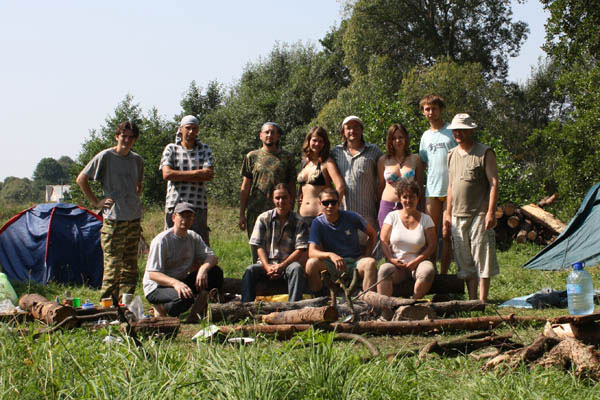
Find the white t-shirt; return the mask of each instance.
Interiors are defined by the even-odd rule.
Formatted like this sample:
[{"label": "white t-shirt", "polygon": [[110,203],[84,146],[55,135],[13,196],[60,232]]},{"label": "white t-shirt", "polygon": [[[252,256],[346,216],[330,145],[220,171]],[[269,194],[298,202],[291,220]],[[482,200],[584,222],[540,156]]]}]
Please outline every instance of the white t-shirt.
[{"label": "white t-shirt", "polygon": [[182,280],[191,272],[196,265],[201,265],[207,257],[215,253],[205,244],[200,235],[193,231],[188,230],[185,239],[175,235],[172,228],[158,234],[151,243],[144,276],[143,279],[143,289],[146,296],[159,287],[158,283],[150,279],[149,272],[155,271],[160,272],[177,279]]},{"label": "white t-shirt", "polygon": [[396,258],[402,259],[405,262],[409,262],[417,258],[421,251],[426,245],[426,237],[425,233],[426,229],[430,228],[435,226],[429,215],[422,213],[420,220],[416,228],[410,230],[406,228],[401,219],[400,210],[389,212],[383,223],[392,226],[390,238],[390,243],[392,251]]}]

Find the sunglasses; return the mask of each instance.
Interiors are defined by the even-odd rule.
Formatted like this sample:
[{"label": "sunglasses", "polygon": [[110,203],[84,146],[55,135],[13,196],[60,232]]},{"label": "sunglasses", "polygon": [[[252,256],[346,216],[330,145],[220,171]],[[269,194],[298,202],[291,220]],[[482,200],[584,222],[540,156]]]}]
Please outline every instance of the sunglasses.
[{"label": "sunglasses", "polygon": [[338,200],[324,200],[326,201],[321,201],[321,204],[325,207],[331,205],[335,206],[338,202]]}]

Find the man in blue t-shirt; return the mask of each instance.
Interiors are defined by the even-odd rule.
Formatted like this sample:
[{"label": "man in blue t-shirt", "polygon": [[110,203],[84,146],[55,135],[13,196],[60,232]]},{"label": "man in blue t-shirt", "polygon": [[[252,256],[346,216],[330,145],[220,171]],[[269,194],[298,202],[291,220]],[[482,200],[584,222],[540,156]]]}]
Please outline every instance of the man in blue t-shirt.
[{"label": "man in blue t-shirt", "polygon": [[[320,194],[320,201],[325,213],[316,218],[312,222],[309,239],[309,259],[306,265],[306,272],[309,282],[309,287],[314,292],[318,292],[322,287],[321,272],[327,268],[333,278],[345,271],[351,276],[355,267],[363,283],[363,290],[371,287],[376,283],[377,268],[375,259],[367,255],[371,254],[376,241],[376,231],[357,213],[350,211],[339,210],[339,200],[337,192],[331,188],[326,188]],[[359,230],[365,233],[368,238],[365,248],[361,251],[358,235]]]}]

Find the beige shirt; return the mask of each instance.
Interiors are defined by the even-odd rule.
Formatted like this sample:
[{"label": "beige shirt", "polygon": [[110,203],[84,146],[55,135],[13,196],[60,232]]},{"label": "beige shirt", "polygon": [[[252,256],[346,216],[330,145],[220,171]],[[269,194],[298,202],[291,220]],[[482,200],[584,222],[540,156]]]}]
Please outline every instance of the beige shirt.
[{"label": "beige shirt", "polygon": [[486,156],[491,149],[487,146],[476,142],[468,154],[461,152],[459,147],[456,147],[449,152],[448,157],[449,180],[452,186],[452,215],[461,217],[481,215],[486,213],[488,209],[490,197],[490,184],[486,176],[485,169]]}]

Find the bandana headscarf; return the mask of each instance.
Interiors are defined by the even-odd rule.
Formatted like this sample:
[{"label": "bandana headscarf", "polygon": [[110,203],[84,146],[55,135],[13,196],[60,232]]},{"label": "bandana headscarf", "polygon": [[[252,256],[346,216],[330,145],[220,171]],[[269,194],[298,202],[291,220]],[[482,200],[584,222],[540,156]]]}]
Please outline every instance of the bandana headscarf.
[{"label": "bandana headscarf", "polygon": [[[183,117],[180,123],[176,133],[175,140],[176,145],[180,145],[182,141],[182,137],[181,132],[180,130],[181,126],[189,125],[191,124],[192,125],[199,126],[200,122],[199,119],[192,115],[188,115]],[[197,137],[195,141],[197,146],[199,140]]]}]

